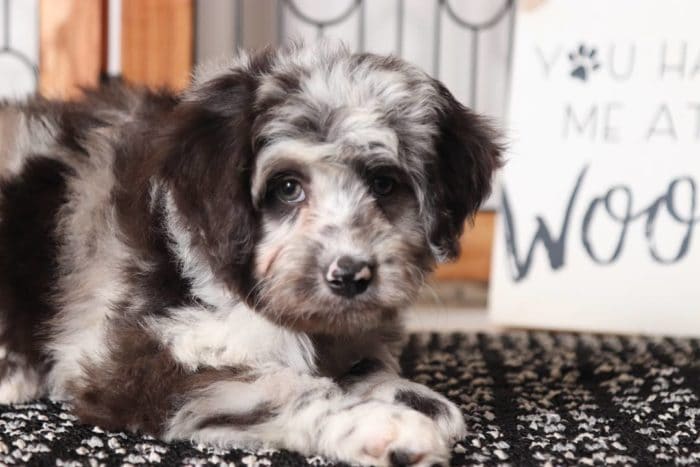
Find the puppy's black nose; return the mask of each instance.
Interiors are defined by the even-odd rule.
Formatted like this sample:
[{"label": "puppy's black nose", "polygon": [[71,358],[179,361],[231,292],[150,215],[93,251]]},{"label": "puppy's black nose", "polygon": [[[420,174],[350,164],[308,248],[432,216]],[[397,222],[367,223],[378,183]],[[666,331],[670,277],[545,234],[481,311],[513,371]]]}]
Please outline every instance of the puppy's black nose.
[{"label": "puppy's black nose", "polygon": [[356,295],[360,294],[366,290],[373,276],[373,266],[369,261],[345,255],[336,258],[329,267],[325,275],[325,280],[329,287],[335,294],[350,298]]}]

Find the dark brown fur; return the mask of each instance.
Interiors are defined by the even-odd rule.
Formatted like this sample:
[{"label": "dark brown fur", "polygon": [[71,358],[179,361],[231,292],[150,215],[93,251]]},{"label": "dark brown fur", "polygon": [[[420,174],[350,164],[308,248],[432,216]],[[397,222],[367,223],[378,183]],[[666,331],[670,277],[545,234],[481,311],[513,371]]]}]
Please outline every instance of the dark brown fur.
[{"label": "dark brown fur", "polygon": [[89,383],[73,388],[76,397],[74,410],[84,423],[91,423],[107,428],[118,429],[126,427],[135,428],[156,436],[162,434],[166,420],[184,403],[188,394],[220,380],[251,382],[255,379],[248,368],[203,368],[193,372],[187,370],[177,363],[168,350],[164,348],[140,326],[125,321],[116,326],[110,339],[112,351],[104,365],[86,367]]},{"label": "dark brown fur", "polygon": [[434,189],[434,203],[437,216],[430,232],[430,239],[442,249],[450,260],[456,258],[460,252],[459,239],[463,231],[465,218],[471,218],[477,211],[483,201],[490,192],[493,174],[502,164],[501,155],[503,148],[499,143],[499,136],[484,118],[477,115],[459,103],[441,83],[435,81],[435,85],[449,106],[442,111],[439,123],[440,135],[436,144],[437,159],[431,162],[429,173],[430,186]]},{"label": "dark brown fur", "polygon": [[55,315],[56,310],[50,299],[56,278],[58,240],[55,234],[58,210],[65,201],[66,179],[71,173],[70,169],[59,161],[37,156],[28,161],[20,174],[16,177],[0,182],[0,282],[0,312],[7,310],[18,310],[11,317],[10,325],[4,328],[0,340],[9,351],[25,359],[32,367],[43,366],[46,356],[42,349],[43,339],[42,324]]},{"label": "dark brown fur", "polygon": [[[255,81],[250,75],[234,74],[212,81],[201,93],[201,100],[183,103],[168,118],[166,129],[159,137],[158,141],[163,160],[162,174],[165,181],[171,188],[179,212],[200,236],[194,240],[209,260],[216,274],[242,297],[249,297],[253,285],[252,270],[253,251],[258,237],[259,219],[251,198],[250,179],[253,166],[253,154],[250,135],[252,104]],[[222,206],[228,207],[225,215],[221,211]]]},{"label": "dark brown fur", "polygon": [[439,415],[447,413],[447,408],[443,403],[436,399],[424,396],[416,392],[409,390],[399,390],[395,396],[395,401],[401,403],[434,419],[438,417]]}]

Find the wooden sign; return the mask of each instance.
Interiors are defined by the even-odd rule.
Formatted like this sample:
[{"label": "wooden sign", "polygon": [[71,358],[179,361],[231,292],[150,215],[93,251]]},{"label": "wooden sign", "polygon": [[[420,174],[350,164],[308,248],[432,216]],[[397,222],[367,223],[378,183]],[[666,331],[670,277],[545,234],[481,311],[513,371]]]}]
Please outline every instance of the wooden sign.
[{"label": "wooden sign", "polygon": [[497,225],[490,302],[492,316],[497,323],[518,326],[620,332],[700,335],[700,108],[700,37],[697,26],[700,4],[692,0],[593,0],[585,2],[551,0],[520,3],[517,15],[510,110],[507,126],[511,145],[503,175],[502,208]]}]

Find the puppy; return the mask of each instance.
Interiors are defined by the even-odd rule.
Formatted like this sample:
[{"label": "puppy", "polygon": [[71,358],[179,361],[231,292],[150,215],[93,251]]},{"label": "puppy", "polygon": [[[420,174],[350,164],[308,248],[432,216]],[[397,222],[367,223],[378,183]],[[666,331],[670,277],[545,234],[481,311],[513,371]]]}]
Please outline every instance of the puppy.
[{"label": "puppy", "polygon": [[191,87],[180,95],[116,86],[89,93],[79,103],[41,100],[0,106],[0,307],[1,326],[0,401],[7,404],[44,396],[70,401],[80,420],[107,428],[137,430],[170,440],[186,439],[223,445],[284,448],[359,464],[390,465],[430,465],[447,463],[450,445],[465,433],[462,412],[442,395],[400,377],[397,356],[402,338],[399,311],[410,303],[435,263],[457,256],[463,224],[489,192],[492,173],[499,166],[500,150],[495,133],[484,120],[459,104],[442,84],[398,58],[359,54],[328,44],[267,50],[199,70]]}]

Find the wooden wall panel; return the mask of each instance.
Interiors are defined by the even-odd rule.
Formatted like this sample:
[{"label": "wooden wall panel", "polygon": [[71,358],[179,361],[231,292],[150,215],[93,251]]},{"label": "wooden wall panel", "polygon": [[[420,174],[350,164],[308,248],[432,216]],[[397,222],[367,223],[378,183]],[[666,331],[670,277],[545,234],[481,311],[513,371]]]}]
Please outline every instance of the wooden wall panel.
[{"label": "wooden wall panel", "polygon": [[153,87],[168,87],[174,89],[183,89],[189,82],[193,60],[193,18],[194,6],[192,0],[122,0],[122,77],[129,82],[144,84]]},{"label": "wooden wall panel", "polygon": [[467,226],[461,239],[462,253],[459,259],[455,262],[440,265],[435,274],[436,280],[459,280],[485,282],[489,280],[494,235],[495,213],[491,212],[479,212],[476,217],[473,227]]},{"label": "wooden wall panel", "polygon": [[105,0],[41,0],[39,9],[40,39],[39,80],[39,92],[47,97],[60,98],[77,97],[80,93],[80,87],[92,87],[98,85],[104,61],[103,30]]}]

